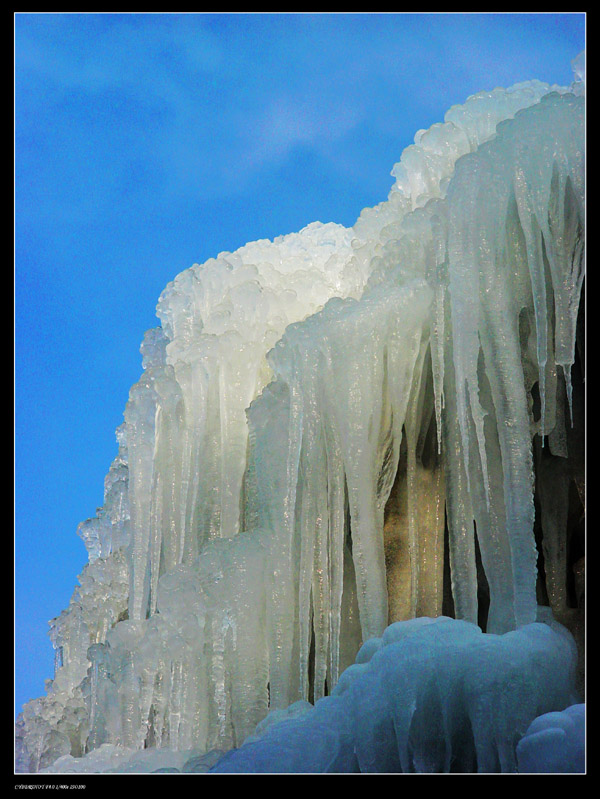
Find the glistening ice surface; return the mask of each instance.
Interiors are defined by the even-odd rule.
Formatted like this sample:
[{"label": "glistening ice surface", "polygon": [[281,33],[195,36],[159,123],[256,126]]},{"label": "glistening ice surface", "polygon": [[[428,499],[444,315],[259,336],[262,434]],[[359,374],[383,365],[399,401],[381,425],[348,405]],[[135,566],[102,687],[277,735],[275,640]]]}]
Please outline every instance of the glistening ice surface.
[{"label": "glistening ice surface", "polygon": [[[163,291],[156,308],[161,326],[147,332],[141,348],[143,375],[132,388],[117,437],[119,448],[105,481],[104,507],[78,528],[90,555],[69,606],[51,625],[57,666],[45,696],[27,704],[17,723],[17,771],[183,770],[207,771],[223,752],[240,747],[267,715],[301,707],[334,729],[343,688],[351,683],[357,703],[380,701],[383,727],[395,721],[396,752],[378,751],[381,734],[349,723],[353,758],[344,760],[339,728],[301,761],[282,763],[281,771],[319,770],[336,762],[340,770],[516,770],[515,745],[538,714],[560,711],[578,700],[574,686],[576,662],[571,635],[538,609],[535,522],[539,503],[547,601],[557,621],[568,622],[565,500],[572,482],[583,492],[583,460],[570,431],[577,423],[572,381],[584,263],[584,99],[581,57],[571,87],[554,87],[535,81],[476,95],[447,112],[444,122],[418,133],[393,170],[395,181],[387,201],[363,211],[353,228],[315,222],[295,234],[249,244],[180,273]],[[403,650],[407,668],[389,671],[385,655],[374,658],[367,683],[347,669],[372,639],[387,641],[400,621],[445,616],[444,561],[448,561],[455,619],[419,627]],[[498,684],[510,677],[520,688],[502,692],[501,732],[489,730],[488,664],[479,643],[488,642]],[[485,635],[478,624],[478,557],[490,592]],[[402,725],[385,704],[387,679],[403,698]],[[518,660],[517,672],[505,672],[494,647]],[[429,695],[446,666],[449,686],[433,701]],[[438,730],[434,705],[453,729]],[[245,746],[215,767],[235,762],[247,751]],[[467,674],[456,672],[463,659],[472,660]]]}]

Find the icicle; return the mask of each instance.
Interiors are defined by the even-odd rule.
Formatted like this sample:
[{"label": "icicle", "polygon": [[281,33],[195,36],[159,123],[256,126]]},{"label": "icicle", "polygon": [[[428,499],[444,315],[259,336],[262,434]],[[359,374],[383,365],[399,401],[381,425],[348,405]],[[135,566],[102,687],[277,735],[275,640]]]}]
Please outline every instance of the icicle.
[{"label": "icicle", "polygon": [[327,468],[321,432],[320,430],[318,474],[316,485],[321,486],[315,498],[316,517],[315,522],[315,543],[312,592],[313,600],[313,624],[315,643],[314,696],[315,702],[325,695],[325,686],[330,643],[329,636],[329,611],[331,603],[330,593],[331,589],[330,578],[329,545],[329,518],[327,510]]},{"label": "icicle", "polygon": [[417,438],[421,421],[423,380],[423,364],[428,343],[425,337],[421,342],[413,374],[413,379],[405,425],[406,429],[407,455],[408,518],[409,534],[409,553],[411,568],[411,616],[416,616],[417,612],[420,582],[420,570],[422,566],[420,558],[419,513],[419,498],[416,449],[418,443]]},{"label": "icicle", "polygon": [[316,505],[316,482],[313,482],[313,464],[315,441],[314,419],[309,419],[303,435],[303,445],[300,457],[299,476],[303,486],[300,509],[299,532],[300,544],[298,603],[300,641],[299,658],[299,668],[301,695],[304,699],[308,699],[308,670],[315,597],[312,590],[315,564],[315,542],[318,519]]},{"label": "icicle", "polygon": [[[297,582],[293,560],[296,496],[303,413],[300,391],[296,382],[291,380],[291,385],[279,381],[271,384],[249,408],[248,415],[253,443],[251,454],[257,473],[256,487],[257,491],[258,526],[270,533],[271,570],[267,574],[267,616],[270,669],[270,705],[275,708],[284,707],[299,697],[297,684],[292,688],[291,666],[294,641],[294,587]],[[269,446],[269,441],[278,441],[279,447]]]},{"label": "icicle", "polygon": [[453,403],[449,400],[447,404],[443,430],[445,445],[446,498],[449,535],[449,556],[451,572],[453,598],[456,618],[477,624],[477,581],[473,521],[470,495],[464,470],[464,458],[459,431],[452,419]]},{"label": "icicle", "polygon": [[[341,446],[338,433],[334,426],[326,425],[324,433],[327,460],[328,516],[330,583],[329,630],[329,669],[332,686],[338,682],[340,671],[340,638],[342,622],[341,614],[344,580],[344,545],[345,523],[345,483],[341,455]],[[332,410],[330,405],[326,413],[326,417],[331,417]],[[333,396],[330,401],[334,401]]]},{"label": "icicle", "polygon": [[432,344],[431,355],[433,367],[433,373],[435,404],[435,413],[438,447],[438,455],[442,454],[442,411],[444,407],[444,341],[445,333],[444,329],[445,315],[444,301],[445,293],[445,287],[437,285],[435,290],[434,309],[434,318],[432,334]]},{"label": "icicle", "polygon": [[[486,449],[488,453],[489,475],[489,498],[484,496],[480,461],[476,458],[472,464],[472,511],[477,530],[477,538],[490,595],[490,601],[486,626],[487,633],[501,634],[515,628],[513,581],[510,540],[506,526],[506,516],[504,504],[504,490],[501,452],[499,446],[496,417],[487,377],[482,382],[481,389],[482,401],[486,410]],[[492,350],[484,336],[483,341],[484,351],[489,358]]]},{"label": "icicle", "polygon": [[574,425],[573,418],[572,395],[571,368],[571,364],[562,364],[563,374],[565,382],[567,400],[568,404],[570,424],[572,428]]},{"label": "icicle", "polygon": [[130,607],[129,614],[131,619],[139,620],[146,617],[150,587],[149,583],[151,566],[150,553],[150,545],[152,490],[155,444],[155,425],[158,407],[158,399],[153,386],[153,373],[158,356],[152,347],[153,343],[151,336],[147,335],[141,349],[148,347],[146,366],[147,370],[137,384],[132,388],[124,416],[126,421],[129,458],[129,499],[131,519],[132,539]]},{"label": "icicle", "polygon": [[542,253],[542,235],[528,200],[525,178],[522,172],[515,175],[514,184],[517,204],[521,221],[521,226],[524,233],[527,245],[527,257],[532,287],[532,295],[534,304],[537,336],[537,356],[539,376],[539,387],[541,410],[541,416],[540,429],[543,435],[546,428],[546,383],[545,378],[547,358],[547,317],[546,284],[544,265]]}]

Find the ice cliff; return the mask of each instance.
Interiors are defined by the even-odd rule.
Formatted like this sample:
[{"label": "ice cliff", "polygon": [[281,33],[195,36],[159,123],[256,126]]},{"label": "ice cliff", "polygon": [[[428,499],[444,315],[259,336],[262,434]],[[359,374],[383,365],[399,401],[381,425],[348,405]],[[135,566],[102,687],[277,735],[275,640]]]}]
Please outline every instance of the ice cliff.
[{"label": "ice cliff", "polygon": [[[117,437],[118,453],[105,479],[104,506],[78,529],[90,556],[68,608],[50,623],[57,664],[45,696],[27,703],[17,723],[16,771],[125,769],[156,752],[167,771],[193,756],[238,748],[267,716],[310,701],[352,737],[352,712],[338,710],[358,651],[410,619],[454,616],[412,631],[405,670],[378,655],[384,671],[351,683],[359,704],[379,695],[381,680],[395,681],[405,691],[401,725],[382,709],[383,726],[395,723],[399,739],[446,740],[433,769],[450,770],[453,735],[471,737],[451,763],[475,770],[516,769],[515,745],[536,717],[577,702],[574,646],[567,626],[581,645],[582,616],[575,597],[581,565],[573,531],[584,497],[581,297],[584,274],[584,94],[581,57],[574,62],[576,82],[565,88],[534,81],[478,94],[448,111],[444,122],[418,133],[392,172],[395,182],[386,202],[362,212],[353,228],[317,223],[272,241],[260,240],[182,272],[164,290],[156,307],[161,326],[147,332],[141,346],[143,375],[132,388]],[[491,755],[466,708],[486,683],[486,663],[494,651],[518,653],[520,687],[510,695],[502,754]],[[410,696],[428,696],[447,660],[449,675],[471,657],[468,686],[437,691],[436,700],[455,731],[440,729]],[[355,754],[348,768],[418,770],[421,761],[399,743],[395,754]]]}]

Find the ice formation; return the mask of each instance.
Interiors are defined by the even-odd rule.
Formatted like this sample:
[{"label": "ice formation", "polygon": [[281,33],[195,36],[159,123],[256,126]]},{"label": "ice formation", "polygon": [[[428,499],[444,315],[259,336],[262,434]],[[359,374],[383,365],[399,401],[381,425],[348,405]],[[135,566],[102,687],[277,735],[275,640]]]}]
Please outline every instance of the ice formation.
[{"label": "ice formation", "polygon": [[516,749],[519,773],[583,773],[585,769],[585,705],[580,703],[571,705],[561,712],[550,712],[537,717],[530,725],[524,737],[519,740]]},{"label": "ice formation", "polygon": [[[443,617],[421,617],[388,626],[381,638],[369,639],[360,649],[355,664],[346,670],[331,694],[310,705],[290,706],[291,713],[272,719],[273,711],[241,747],[223,756],[211,771],[218,773],[297,772],[428,773],[517,772],[517,750],[520,766],[530,766],[532,746],[539,729],[568,732],[574,697],[572,689],[576,658],[574,641],[562,627],[535,623],[503,635],[485,634],[475,624]],[[569,706],[566,712],[541,715],[547,707]],[[567,766],[575,761],[570,752],[563,752]],[[582,744],[579,735],[571,734],[574,745]],[[519,736],[527,728],[526,738]]]},{"label": "ice formation", "polygon": [[[105,481],[104,506],[78,529],[90,556],[68,608],[50,624],[57,665],[46,696],[26,704],[17,723],[17,771],[142,769],[149,750],[162,755],[158,769],[179,769],[192,758],[199,772],[211,766],[211,753],[239,748],[262,720],[292,707],[336,708],[360,646],[395,629],[394,622],[444,615],[449,602],[458,622],[419,627],[425,650],[409,648],[407,656],[424,668],[428,646],[442,653],[446,632],[462,624],[455,644],[475,664],[464,680],[485,681],[486,646],[522,650],[520,686],[532,695],[528,725],[537,713],[562,710],[573,702],[570,664],[549,676],[532,648],[543,637],[559,664],[565,636],[536,623],[540,601],[573,629],[567,563],[569,493],[573,484],[584,495],[580,402],[572,375],[582,337],[577,328],[584,269],[584,94],[581,58],[574,63],[577,80],[567,88],[532,82],[478,94],[447,112],[444,122],[418,133],[392,172],[396,179],[387,201],[363,211],[353,228],[315,222],[297,233],[247,245],[184,271],[163,291],[156,310],[162,326],[148,331],[141,346],[143,375],[132,388],[117,437],[119,448]],[[437,697],[450,723],[473,715]],[[507,731],[511,749],[489,764],[514,766],[515,729]],[[485,743],[476,734],[474,767],[486,767]],[[482,585],[490,593],[487,618],[480,620]],[[507,720],[520,712],[516,693],[506,706]],[[544,573],[537,577],[536,535],[543,555]],[[450,742],[436,766],[447,767]],[[434,734],[422,720],[419,735]]]}]

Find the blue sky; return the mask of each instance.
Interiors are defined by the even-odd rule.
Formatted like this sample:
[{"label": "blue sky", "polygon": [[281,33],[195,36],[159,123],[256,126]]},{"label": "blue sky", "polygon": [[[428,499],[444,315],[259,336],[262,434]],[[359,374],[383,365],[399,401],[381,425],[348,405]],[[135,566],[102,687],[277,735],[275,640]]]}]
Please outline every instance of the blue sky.
[{"label": "blue sky", "polygon": [[352,225],[362,209],[385,199],[393,182],[389,172],[417,131],[443,119],[446,109],[475,92],[534,78],[564,85],[572,81],[570,62],[584,47],[585,14],[119,14],[18,14],[15,24],[15,708],[44,693],[44,680],[53,676],[53,655],[46,622],[66,607],[88,557],[75,529],[102,504],[103,480],[117,449],[113,431],[120,424],[129,389],[142,372],[139,346],[145,330],[156,325],[155,306],[161,290],[179,271],[250,241],[292,232],[315,220]]}]

